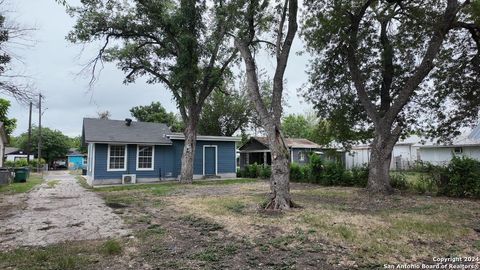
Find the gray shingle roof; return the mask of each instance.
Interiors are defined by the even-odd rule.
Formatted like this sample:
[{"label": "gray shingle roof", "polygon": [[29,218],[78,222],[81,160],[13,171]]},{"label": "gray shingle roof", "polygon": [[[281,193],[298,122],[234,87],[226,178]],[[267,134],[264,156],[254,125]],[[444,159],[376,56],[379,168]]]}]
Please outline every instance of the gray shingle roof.
[{"label": "gray shingle roof", "polygon": [[167,125],[160,123],[137,122],[132,121],[130,126],[126,125],[124,120],[109,120],[89,118],[84,118],[83,125],[83,141],[87,143],[92,142],[121,143],[136,143],[159,144],[172,144],[171,140],[166,137],[171,134],[171,132]]},{"label": "gray shingle roof", "polygon": [[[307,139],[299,138],[284,138],[285,144],[286,142],[287,147],[294,148],[321,148],[321,146]],[[265,137],[252,137],[256,140],[268,147],[268,139]]]},{"label": "gray shingle roof", "polygon": [[480,125],[477,126],[473,129],[468,137],[471,139],[480,140]]}]

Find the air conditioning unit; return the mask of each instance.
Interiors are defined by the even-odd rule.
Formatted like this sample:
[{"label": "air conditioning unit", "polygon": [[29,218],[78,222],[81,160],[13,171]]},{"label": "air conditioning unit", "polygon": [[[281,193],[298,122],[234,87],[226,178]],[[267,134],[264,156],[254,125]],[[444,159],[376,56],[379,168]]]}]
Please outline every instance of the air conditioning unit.
[{"label": "air conditioning unit", "polygon": [[136,174],[123,174],[122,177],[122,184],[135,184],[136,182]]}]

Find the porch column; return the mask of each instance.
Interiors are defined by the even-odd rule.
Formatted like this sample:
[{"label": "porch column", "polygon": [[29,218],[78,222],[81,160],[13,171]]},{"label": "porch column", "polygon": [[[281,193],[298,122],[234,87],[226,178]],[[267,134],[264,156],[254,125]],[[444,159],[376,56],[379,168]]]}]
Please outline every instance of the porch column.
[{"label": "porch column", "polygon": [[263,164],[265,165],[263,166],[268,165],[267,162],[267,152],[262,153],[264,154],[263,156],[264,162]]}]

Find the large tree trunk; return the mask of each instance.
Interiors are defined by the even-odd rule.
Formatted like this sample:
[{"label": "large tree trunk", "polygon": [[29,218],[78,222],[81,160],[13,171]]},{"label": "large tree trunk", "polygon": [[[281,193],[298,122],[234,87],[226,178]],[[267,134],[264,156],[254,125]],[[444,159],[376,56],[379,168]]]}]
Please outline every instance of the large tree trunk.
[{"label": "large tree trunk", "polygon": [[194,163],[194,159],[196,143],[197,131],[198,117],[192,114],[187,121],[184,133],[185,137],[184,146],[181,162],[181,167],[180,182],[185,183],[193,183]]},{"label": "large tree trunk", "polygon": [[293,205],[290,195],[289,178],[290,173],[289,168],[290,168],[289,151],[285,144],[281,134],[276,127],[268,131],[268,135],[269,147],[271,151],[272,161],[271,168],[272,174],[270,180],[271,195],[270,200],[265,209],[281,210],[282,209],[290,209]]},{"label": "large tree trunk", "polygon": [[[393,190],[390,183],[390,177],[389,173],[393,147],[396,141],[396,139],[394,143],[386,142],[383,136],[377,136],[372,144],[371,151],[369,166],[368,186],[367,187],[368,191],[372,193],[383,194],[392,194]],[[391,137],[392,135],[388,136]]]}]

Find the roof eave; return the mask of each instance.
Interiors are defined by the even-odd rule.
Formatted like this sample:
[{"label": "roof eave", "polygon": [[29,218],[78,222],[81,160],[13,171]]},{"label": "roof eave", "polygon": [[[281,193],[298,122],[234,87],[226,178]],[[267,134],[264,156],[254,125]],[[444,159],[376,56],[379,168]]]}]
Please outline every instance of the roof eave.
[{"label": "roof eave", "polygon": [[152,142],[137,142],[113,141],[107,141],[91,140],[86,140],[86,143],[103,144],[136,144],[155,145],[171,145],[174,143],[170,142],[168,143]]},{"label": "roof eave", "polygon": [[[197,140],[206,141],[230,141],[237,142],[241,141],[241,137],[237,137],[221,136],[203,136],[201,135],[196,137]],[[172,140],[185,140],[185,136],[183,135],[171,134],[173,135],[167,135],[168,138]]]}]

